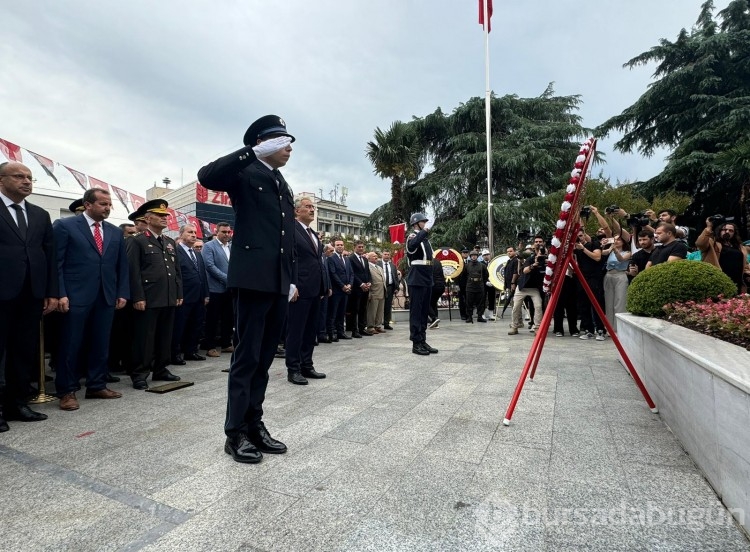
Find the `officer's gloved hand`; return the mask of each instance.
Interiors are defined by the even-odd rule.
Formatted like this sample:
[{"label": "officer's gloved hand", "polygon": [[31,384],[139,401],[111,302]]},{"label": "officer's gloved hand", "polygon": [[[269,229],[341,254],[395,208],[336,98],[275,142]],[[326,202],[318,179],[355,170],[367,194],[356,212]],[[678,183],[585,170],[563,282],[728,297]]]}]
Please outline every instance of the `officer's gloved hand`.
[{"label": "officer's gloved hand", "polygon": [[493,285],[490,281],[486,281],[486,284],[484,284],[488,287],[493,287]]},{"label": "officer's gloved hand", "polygon": [[424,229],[426,230],[430,230],[432,227],[434,223],[434,221],[430,219],[431,220],[427,220],[425,223]]},{"label": "officer's gloved hand", "polygon": [[262,142],[252,148],[257,158],[267,157],[286,148],[292,142],[292,138],[288,136],[282,136],[274,138]]}]

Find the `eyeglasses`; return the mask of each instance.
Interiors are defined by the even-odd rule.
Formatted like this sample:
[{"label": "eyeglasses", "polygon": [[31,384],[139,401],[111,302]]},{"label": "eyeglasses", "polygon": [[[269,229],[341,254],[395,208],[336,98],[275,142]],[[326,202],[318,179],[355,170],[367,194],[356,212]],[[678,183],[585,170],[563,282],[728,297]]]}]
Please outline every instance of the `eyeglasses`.
[{"label": "eyeglasses", "polygon": [[35,179],[30,175],[19,174],[21,173],[17,174],[6,174],[0,175],[0,178],[5,177],[10,177],[17,180],[28,180],[34,183]]}]

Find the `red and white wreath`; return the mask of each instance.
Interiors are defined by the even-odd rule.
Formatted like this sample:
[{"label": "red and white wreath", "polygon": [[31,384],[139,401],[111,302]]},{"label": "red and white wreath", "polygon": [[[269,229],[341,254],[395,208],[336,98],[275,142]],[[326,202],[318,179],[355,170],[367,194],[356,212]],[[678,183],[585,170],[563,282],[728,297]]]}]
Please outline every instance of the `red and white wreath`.
[{"label": "red and white wreath", "polygon": [[577,209],[578,200],[585,183],[586,173],[595,150],[596,139],[590,138],[581,145],[572,173],[571,171],[569,180],[554,234],[552,238],[546,265],[543,287],[545,293],[549,292],[558,258],[563,257],[570,245],[571,234],[571,227],[575,225],[579,215]]}]

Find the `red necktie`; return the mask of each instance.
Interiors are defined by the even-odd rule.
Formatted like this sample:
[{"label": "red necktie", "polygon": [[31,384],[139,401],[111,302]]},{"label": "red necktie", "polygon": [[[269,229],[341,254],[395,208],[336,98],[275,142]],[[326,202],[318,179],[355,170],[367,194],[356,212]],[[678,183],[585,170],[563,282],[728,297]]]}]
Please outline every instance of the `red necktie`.
[{"label": "red necktie", "polygon": [[102,235],[100,229],[100,224],[98,221],[94,223],[94,240],[100,256],[103,252],[103,240]]}]

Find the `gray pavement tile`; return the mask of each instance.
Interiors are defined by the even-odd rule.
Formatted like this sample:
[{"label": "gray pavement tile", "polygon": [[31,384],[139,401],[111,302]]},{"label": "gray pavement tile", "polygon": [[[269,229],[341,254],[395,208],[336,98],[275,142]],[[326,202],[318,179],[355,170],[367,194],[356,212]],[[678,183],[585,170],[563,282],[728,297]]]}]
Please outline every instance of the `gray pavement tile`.
[{"label": "gray pavement tile", "polygon": [[499,420],[489,422],[470,420],[457,417],[452,417],[438,432],[427,447],[427,451],[433,451],[457,461],[463,461],[477,463],[482,459],[489,444],[498,428]]}]

